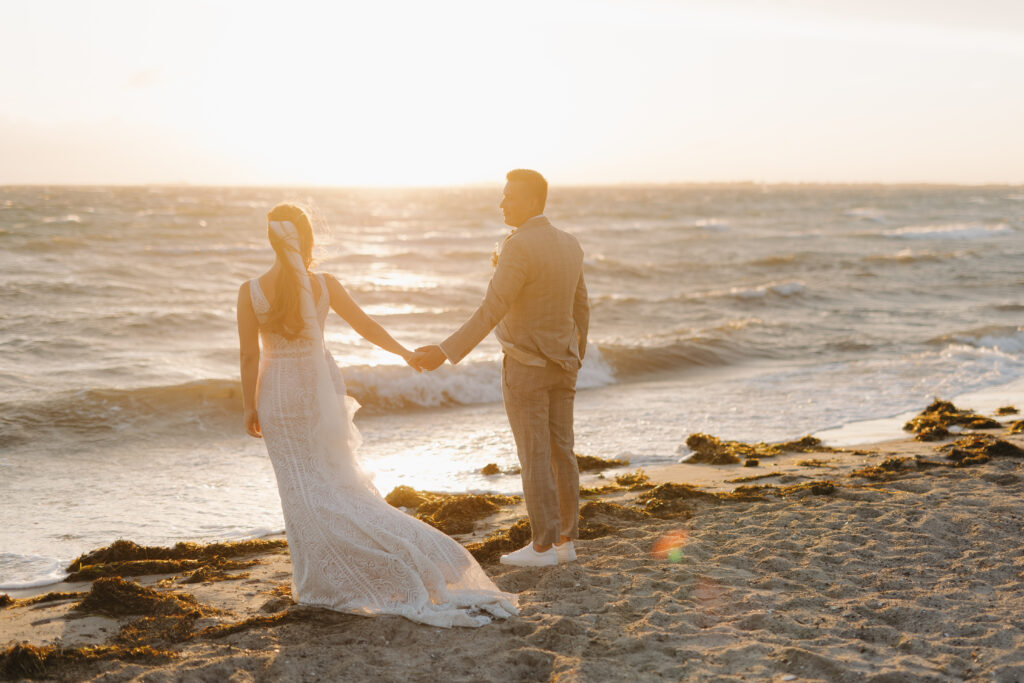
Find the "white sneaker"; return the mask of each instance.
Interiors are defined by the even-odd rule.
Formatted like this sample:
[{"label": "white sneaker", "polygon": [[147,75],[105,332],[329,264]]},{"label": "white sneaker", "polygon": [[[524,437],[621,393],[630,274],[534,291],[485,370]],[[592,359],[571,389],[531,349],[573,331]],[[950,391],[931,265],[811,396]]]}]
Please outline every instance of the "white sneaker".
[{"label": "white sneaker", "polygon": [[577,557],[573,541],[570,540],[560,545],[556,544],[553,547],[555,548],[557,557],[559,563],[564,563],[576,561]]},{"label": "white sneaker", "polygon": [[526,567],[537,566],[556,566],[558,563],[558,555],[553,547],[543,552],[539,552],[535,550],[532,543],[521,549],[501,556],[499,560],[501,564]]}]

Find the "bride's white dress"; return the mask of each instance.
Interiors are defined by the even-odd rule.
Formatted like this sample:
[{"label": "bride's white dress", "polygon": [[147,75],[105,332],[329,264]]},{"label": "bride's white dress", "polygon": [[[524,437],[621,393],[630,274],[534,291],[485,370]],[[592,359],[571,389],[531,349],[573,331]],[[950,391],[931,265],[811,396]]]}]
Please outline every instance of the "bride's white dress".
[{"label": "bride's white dress", "polygon": [[[298,603],[365,615],[392,614],[434,626],[481,626],[491,621],[484,612],[503,618],[517,613],[515,596],[500,591],[463,546],[441,532],[391,506],[380,495],[354,458],[359,437],[351,418],[359,404],[346,395],[344,379],[321,339],[289,339],[261,328],[262,349],[257,402],[259,422],[277,480],[293,568],[293,596]],[[340,408],[337,418],[344,429],[336,443],[323,443],[315,386],[318,368],[316,354],[325,354]],[[250,280],[250,297],[261,327],[270,307],[257,279]],[[317,274],[321,295],[315,307],[321,333],[330,306],[324,277]]]}]

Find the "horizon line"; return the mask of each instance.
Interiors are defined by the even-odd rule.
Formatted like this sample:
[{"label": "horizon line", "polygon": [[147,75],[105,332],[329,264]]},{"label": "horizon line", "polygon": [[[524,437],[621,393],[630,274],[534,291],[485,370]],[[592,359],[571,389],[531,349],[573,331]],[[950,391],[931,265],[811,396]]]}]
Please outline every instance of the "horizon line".
[{"label": "horizon line", "polygon": [[[234,188],[259,189],[298,189],[321,190],[339,189],[368,190],[481,188],[502,187],[503,181],[485,182],[481,181],[441,184],[370,184],[366,185],[281,183],[277,184],[253,183],[228,184],[220,183],[197,183],[183,181],[177,182],[123,183],[67,182],[41,183],[0,183],[0,188],[195,188],[221,189]],[[910,181],[817,181],[795,180],[774,181],[742,180],[707,180],[590,182],[586,183],[577,182],[559,183],[548,180],[549,184],[561,188],[712,186],[736,186],[741,185],[767,187],[792,186],[828,186],[941,187],[981,188],[986,187],[1024,187],[1024,180],[1016,182]]]}]

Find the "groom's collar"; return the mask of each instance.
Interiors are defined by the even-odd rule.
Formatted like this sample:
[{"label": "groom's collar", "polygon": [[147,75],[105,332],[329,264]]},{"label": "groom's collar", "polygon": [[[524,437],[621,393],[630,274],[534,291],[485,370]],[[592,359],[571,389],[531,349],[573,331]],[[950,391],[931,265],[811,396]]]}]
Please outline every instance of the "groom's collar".
[{"label": "groom's collar", "polygon": [[517,230],[520,230],[538,225],[542,225],[548,223],[548,220],[543,213],[527,219]]}]

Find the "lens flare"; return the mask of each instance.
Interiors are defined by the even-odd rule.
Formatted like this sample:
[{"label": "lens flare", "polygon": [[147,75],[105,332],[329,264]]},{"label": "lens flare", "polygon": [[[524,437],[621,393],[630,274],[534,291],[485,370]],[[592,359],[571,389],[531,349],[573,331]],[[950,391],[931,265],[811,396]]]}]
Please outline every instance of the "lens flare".
[{"label": "lens flare", "polygon": [[669,532],[658,539],[653,546],[652,553],[655,559],[660,560],[666,560],[672,563],[678,563],[683,559],[684,553],[684,547],[688,540],[688,531],[684,529]]}]

